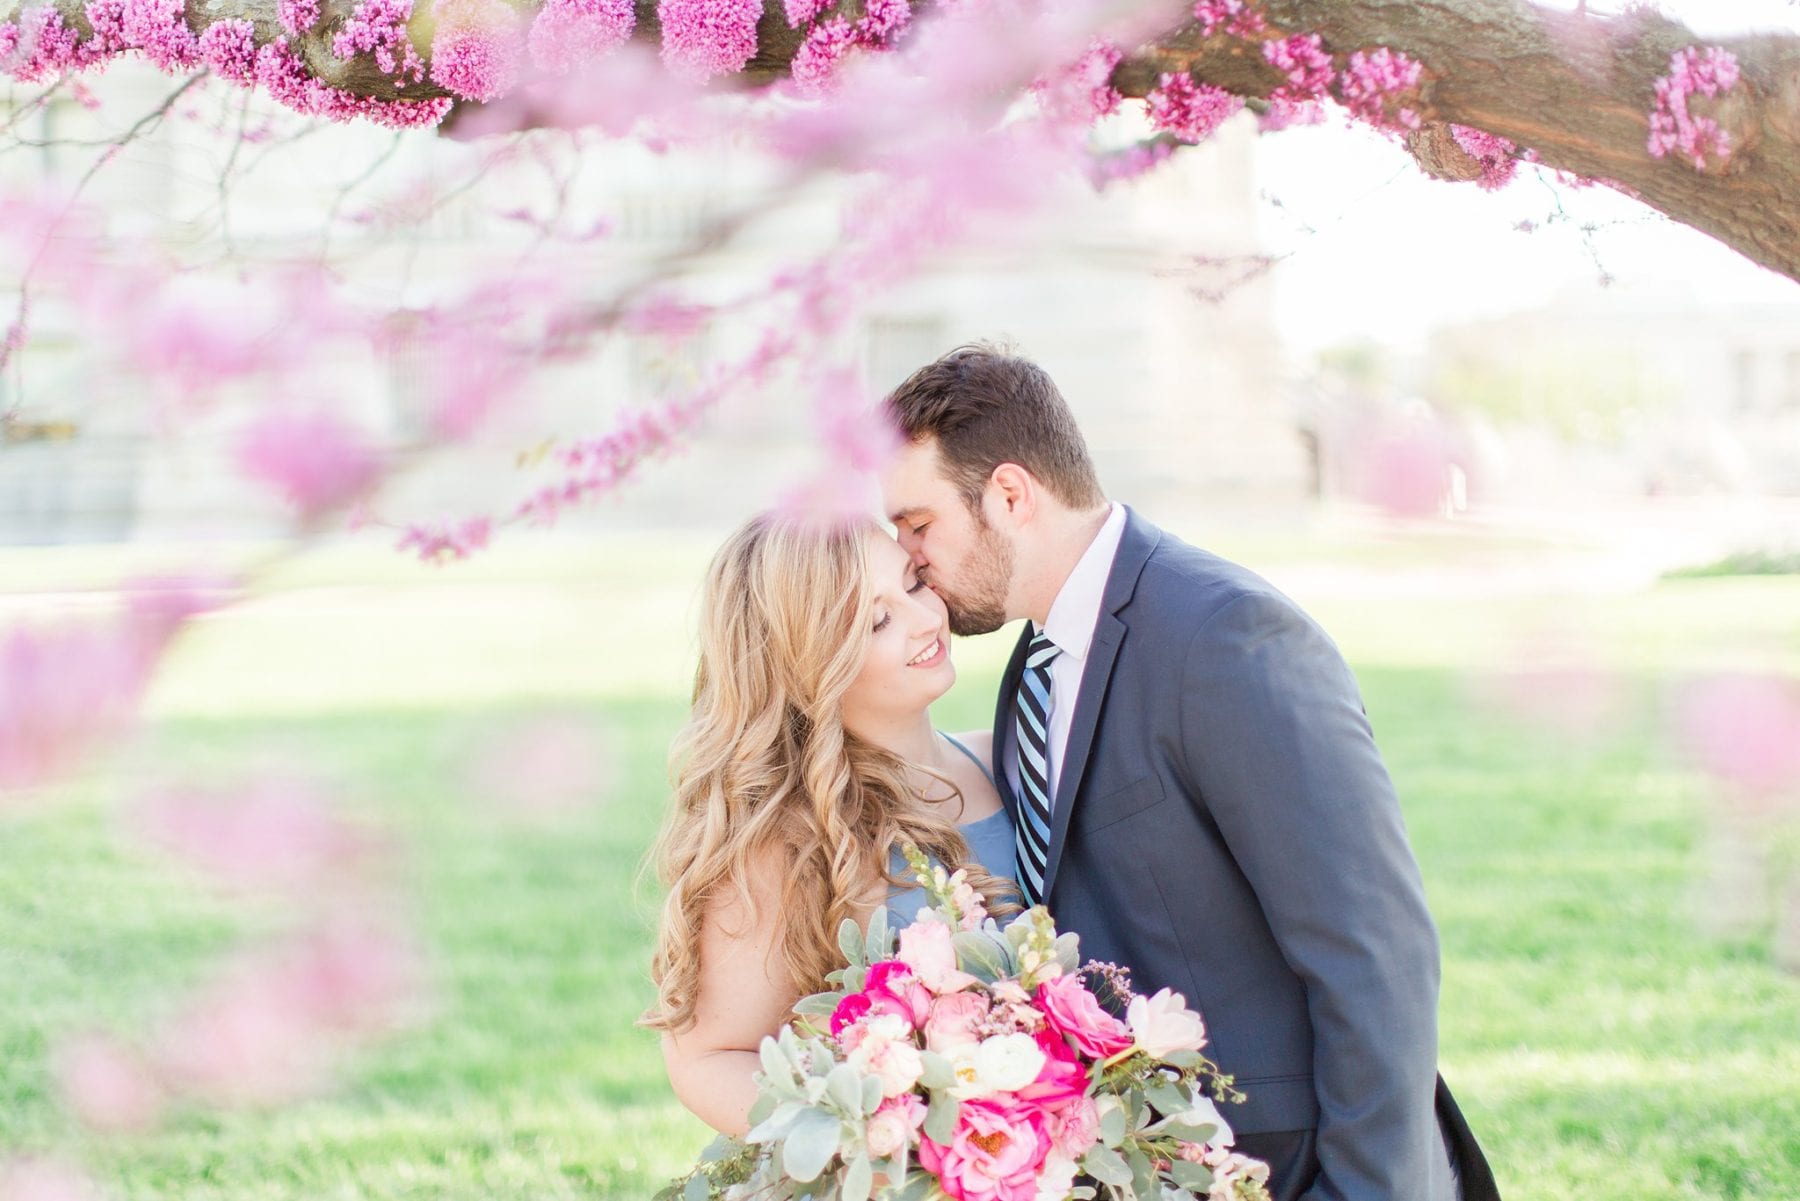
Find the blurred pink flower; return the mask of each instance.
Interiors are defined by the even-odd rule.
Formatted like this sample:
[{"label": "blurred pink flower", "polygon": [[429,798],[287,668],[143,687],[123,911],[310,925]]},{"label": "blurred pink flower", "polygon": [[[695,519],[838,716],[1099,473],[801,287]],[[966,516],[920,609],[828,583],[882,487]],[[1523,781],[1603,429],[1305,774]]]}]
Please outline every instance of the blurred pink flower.
[{"label": "blurred pink flower", "polygon": [[233,787],[173,787],[150,792],[137,800],[127,815],[127,824],[137,836],[168,851],[234,889],[272,889],[305,896],[330,887],[332,882],[368,859],[376,844],[369,834],[337,818],[323,791],[300,779],[271,775]]},{"label": "blurred pink flower", "polygon": [[238,467],[247,475],[275,489],[307,519],[356,500],[379,480],[383,462],[365,435],[340,418],[323,410],[276,409],[259,416],[241,436],[237,448]]},{"label": "blurred pink flower", "polygon": [[625,42],[635,26],[636,12],[631,0],[548,0],[539,10],[530,28],[528,43],[533,64],[541,71],[562,76],[577,68],[590,66]]},{"label": "blurred pink flower", "polygon": [[762,13],[761,0],[660,0],[657,11],[662,30],[662,57],[671,71],[691,79],[738,72],[751,58],[757,49],[756,27]]},{"label": "blurred pink flower", "polygon": [[106,1035],[92,1034],[75,1038],[58,1049],[54,1057],[55,1073],[61,1094],[74,1114],[89,1127],[105,1133],[141,1132],[153,1126],[165,1102],[165,1093],[140,1055]]},{"label": "blurred pink flower", "polygon": [[0,1201],[100,1201],[102,1194],[83,1170],[70,1163],[46,1158],[19,1158],[0,1162]]},{"label": "blurred pink flower", "polygon": [[517,83],[525,52],[525,29],[518,11],[502,0],[434,0],[432,12],[437,23],[431,46],[430,79],[458,96],[484,102],[493,101],[511,90]]},{"label": "blurred pink flower", "polygon": [[1352,492],[1392,517],[1425,517],[1439,515],[1451,502],[1455,466],[1449,434],[1433,419],[1378,422],[1362,430],[1354,442],[1355,459],[1351,468]]},{"label": "blurred pink flower", "polygon": [[616,760],[606,731],[591,719],[571,715],[537,718],[501,731],[482,741],[465,773],[469,795],[481,807],[511,818],[534,820],[588,810],[605,803],[616,784]]},{"label": "blurred pink flower", "polygon": [[1800,800],[1800,690],[1791,679],[1765,675],[1732,675],[1700,680],[1686,687],[1677,697],[1675,720],[1679,738],[1699,764],[1743,800],[1759,808],[1772,807],[1779,799]]}]

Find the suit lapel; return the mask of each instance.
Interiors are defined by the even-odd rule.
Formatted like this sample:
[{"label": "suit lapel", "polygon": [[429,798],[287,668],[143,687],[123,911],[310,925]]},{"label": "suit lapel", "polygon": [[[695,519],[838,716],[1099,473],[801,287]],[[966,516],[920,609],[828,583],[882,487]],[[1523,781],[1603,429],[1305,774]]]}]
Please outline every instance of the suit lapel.
[{"label": "suit lapel", "polygon": [[993,736],[993,768],[995,785],[1010,820],[1017,821],[1016,800],[1004,766],[1017,754],[1014,717],[1014,702],[1022,674],[1031,636],[1031,627],[1028,621],[1021,633],[1003,677],[996,702]]},{"label": "suit lapel", "polygon": [[[1107,581],[1076,700],[1053,805],[1051,838],[1047,856],[1043,895],[1049,898],[1073,809],[1080,795],[1081,786],[1115,663],[1129,627],[1115,614],[1129,602],[1145,565],[1161,533],[1127,507],[1126,526]],[[1003,694],[1009,698],[1016,689],[1017,674],[1013,674],[1014,686]]]}]

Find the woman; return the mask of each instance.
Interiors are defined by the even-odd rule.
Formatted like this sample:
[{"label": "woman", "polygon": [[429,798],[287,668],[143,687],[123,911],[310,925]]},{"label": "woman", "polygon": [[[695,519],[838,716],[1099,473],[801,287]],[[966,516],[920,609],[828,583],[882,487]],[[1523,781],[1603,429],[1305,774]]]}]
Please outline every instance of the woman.
[{"label": "woman", "polygon": [[766,514],[749,522],[716,554],[705,585],[700,655],[691,718],[675,745],[675,797],[655,854],[667,894],[651,972],[660,996],[644,1023],[661,1031],[669,1077],[681,1102],[718,1131],[742,1135],[754,1100],[759,1042],[792,1018],[792,1006],[839,964],[837,929],[846,916],[865,926],[877,907],[887,905],[895,922],[910,920],[924,901],[896,847],[908,840],[948,867],[968,867],[970,881],[1000,913],[1009,909],[1014,837],[986,765],[988,733],[952,739],[931,727],[927,707],[953,684],[946,606],[918,577],[906,552],[870,520],[834,527]]}]

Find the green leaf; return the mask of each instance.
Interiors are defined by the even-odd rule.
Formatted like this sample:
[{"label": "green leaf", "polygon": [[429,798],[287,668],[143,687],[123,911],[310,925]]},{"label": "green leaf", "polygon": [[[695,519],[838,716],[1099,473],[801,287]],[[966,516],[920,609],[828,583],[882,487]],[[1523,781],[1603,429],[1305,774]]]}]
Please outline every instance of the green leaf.
[{"label": "green leaf", "polygon": [[842,1185],[842,1201],[868,1201],[873,1188],[873,1173],[871,1163],[866,1153],[859,1153],[849,1161],[843,1176]]},{"label": "green leaf", "polygon": [[783,1083],[791,1083],[794,1075],[789,1061],[776,1039],[772,1037],[764,1037],[760,1044],[758,1052],[765,1085],[777,1086]]},{"label": "green leaf", "polygon": [[1163,1062],[1179,1069],[1191,1070],[1199,1067],[1203,1059],[1202,1055],[1197,1051],[1185,1049],[1178,1049],[1163,1056]]},{"label": "green leaf", "polygon": [[1131,1184],[1132,1172],[1118,1152],[1103,1146],[1091,1148],[1082,1159],[1082,1171],[1102,1183],[1122,1187]]},{"label": "green leaf", "polygon": [[754,1144],[763,1144],[778,1141],[785,1137],[801,1114],[807,1111],[807,1107],[800,1101],[791,1099],[780,1102],[766,1118],[747,1133],[745,1141]]},{"label": "green leaf", "polygon": [[794,1179],[803,1182],[815,1180],[839,1148],[842,1126],[837,1116],[819,1109],[806,1109],[799,1115],[783,1143],[786,1173]]},{"label": "green leaf", "polygon": [[950,1143],[961,1104],[946,1092],[933,1089],[923,1128],[924,1133],[934,1141],[946,1145]]},{"label": "green leaf", "polygon": [[879,1107],[883,1099],[882,1082],[878,1076],[864,1076],[862,1082],[861,1112],[864,1117],[872,1116]]},{"label": "green leaf", "polygon": [[853,918],[845,918],[840,925],[838,933],[839,946],[846,962],[851,965],[861,965],[867,962],[864,958],[864,950],[863,933]]},{"label": "green leaf", "polygon": [[1157,1174],[1148,1155],[1141,1148],[1133,1147],[1124,1155],[1132,1174],[1131,1185],[1139,1198],[1157,1198],[1159,1194]]},{"label": "green leaf", "polygon": [[1210,1123],[1189,1124],[1170,1122],[1160,1128],[1161,1134],[1188,1142],[1201,1143],[1210,1143],[1218,1131],[1217,1124]]},{"label": "green leaf", "polygon": [[929,1090],[948,1088],[955,1083],[954,1067],[948,1058],[939,1053],[924,1049],[921,1053],[921,1061],[924,1069],[919,1082]]},{"label": "green leaf", "polygon": [[845,1116],[856,1116],[862,1114],[863,1077],[856,1069],[846,1064],[840,1064],[832,1069],[827,1077],[827,1094]]},{"label": "green leaf", "polygon": [[1201,1193],[1209,1192],[1213,1182],[1213,1174],[1208,1168],[1201,1164],[1178,1159],[1172,1162],[1168,1170],[1169,1176],[1178,1186]]},{"label": "green leaf", "polygon": [[696,1173],[688,1182],[683,1191],[683,1201],[708,1201],[712,1191],[711,1183],[708,1177],[703,1173]]},{"label": "green leaf", "polygon": [[1053,950],[1056,960],[1065,972],[1074,972],[1080,963],[1079,936],[1072,932],[1059,934],[1053,945]]},{"label": "green leaf", "polygon": [[1127,1116],[1123,1105],[1108,1105],[1100,1112],[1099,1129],[1101,1139],[1107,1147],[1117,1147],[1125,1136]]},{"label": "green leaf", "polygon": [[[735,1138],[721,1134],[709,1143],[700,1153],[698,1162],[705,1163],[717,1162],[730,1157],[742,1149],[743,1144]],[[752,1108],[752,1122],[761,1120],[754,1116],[756,1108],[765,1104],[772,1110],[774,1104],[769,1098],[759,1097],[757,1105]]]},{"label": "green leaf", "polygon": [[[749,1111],[748,1122],[753,1127],[765,1120],[775,1109],[778,1098],[768,1092],[764,1092],[759,1095]],[[717,1139],[713,1145],[717,1146]]]},{"label": "green leaf", "polygon": [[864,941],[865,955],[863,962],[875,962],[888,957],[891,951],[892,942],[888,925],[888,915],[885,907],[877,907],[870,919],[868,933]]},{"label": "green leaf", "polygon": [[857,965],[846,969],[843,974],[843,989],[847,995],[862,991],[867,978],[867,968],[861,965]]},{"label": "green leaf", "polygon": [[1147,1098],[1162,1114],[1169,1116],[1184,1113],[1194,1108],[1194,1101],[1184,1090],[1164,1078],[1154,1076],[1146,1083],[1145,1092]]},{"label": "green leaf", "polygon": [[986,983],[991,983],[1011,973],[1008,957],[994,939],[980,931],[960,931],[953,935],[952,942],[960,968]]},{"label": "green leaf", "polygon": [[674,1181],[660,1189],[653,1195],[652,1201],[674,1201],[681,1196],[681,1181]]},{"label": "green leaf", "polygon": [[924,1201],[933,1190],[935,1185],[935,1180],[930,1174],[921,1171],[911,1174],[903,1187],[893,1201]]}]

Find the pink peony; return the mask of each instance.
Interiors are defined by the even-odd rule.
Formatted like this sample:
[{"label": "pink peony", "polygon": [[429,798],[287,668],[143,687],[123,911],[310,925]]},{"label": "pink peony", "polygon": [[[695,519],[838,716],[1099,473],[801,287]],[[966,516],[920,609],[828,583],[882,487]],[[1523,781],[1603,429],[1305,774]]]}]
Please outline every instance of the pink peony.
[{"label": "pink peony", "polygon": [[989,1003],[985,997],[975,992],[961,992],[943,996],[934,1001],[923,1027],[926,1048],[939,1053],[980,1042],[981,1028],[989,1014]]},{"label": "pink peony", "polygon": [[919,1144],[920,1165],[937,1177],[945,1193],[957,1201],[1035,1201],[1038,1176],[1052,1147],[1044,1111],[1036,1106],[994,1097],[963,1102],[948,1147],[925,1137]]},{"label": "pink peony", "polygon": [[1044,1061],[1034,1080],[1018,1091],[1019,1097],[1049,1109],[1059,1109],[1072,1105],[1086,1096],[1088,1080],[1087,1068],[1061,1037],[1046,1029],[1038,1032],[1035,1037],[1038,1048],[1043,1053]]},{"label": "pink peony", "polygon": [[1091,1059],[1104,1059],[1128,1049],[1132,1044],[1131,1033],[1125,1025],[1103,1010],[1094,996],[1075,975],[1063,975],[1044,982],[1037,989],[1036,1002],[1043,1011],[1052,1030],[1069,1039],[1078,1051]]},{"label": "pink peony", "polygon": [[877,1077],[881,1082],[883,1096],[891,1098],[906,1094],[917,1084],[924,1069],[922,1057],[913,1039],[913,1029],[904,1018],[893,1014],[879,1014],[850,1029],[849,1033],[858,1035],[846,1061],[860,1072]]},{"label": "pink peony", "polygon": [[1078,1159],[1099,1141],[1099,1114],[1092,1099],[1084,1095],[1069,1104],[1050,1112],[1048,1128],[1050,1132],[1055,1153],[1072,1160]]}]

